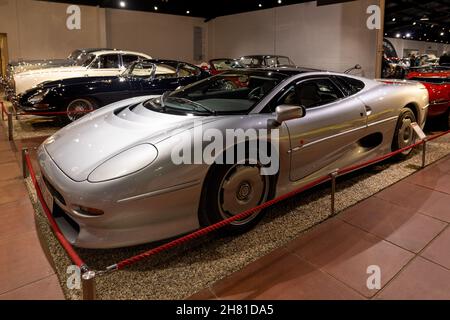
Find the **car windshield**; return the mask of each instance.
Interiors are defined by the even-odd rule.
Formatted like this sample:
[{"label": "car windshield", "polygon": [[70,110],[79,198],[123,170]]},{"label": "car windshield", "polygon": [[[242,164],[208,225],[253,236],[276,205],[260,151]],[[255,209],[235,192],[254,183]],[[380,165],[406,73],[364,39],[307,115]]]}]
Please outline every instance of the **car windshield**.
[{"label": "car windshield", "polygon": [[154,111],[181,114],[216,115],[225,114],[246,114],[253,109],[254,106],[266,96],[281,82],[288,77],[284,74],[268,71],[228,71],[224,73],[192,84],[158,98],[147,101],[144,105]]},{"label": "car windshield", "polygon": [[278,60],[277,64],[278,66],[283,65],[293,65],[293,62],[287,57],[279,56],[281,57],[277,57],[277,62]]},{"label": "car windshield", "polygon": [[132,76],[146,78],[154,76],[154,77],[159,79],[168,78],[176,78],[178,73],[177,66],[179,65],[175,62],[157,62],[144,61],[138,62],[132,64],[124,71],[124,75],[130,75]]},{"label": "car windshield", "polygon": [[263,61],[262,58],[258,57],[241,57],[239,61],[243,66],[250,67],[260,67],[263,65],[262,62]]},{"label": "car windshield", "polygon": [[87,53],[82,53],[76,58],[75,63],[76,66],[81,66],[85,67],[89,66],[91,62],[95,59],[95,55]]},{"label": "car windshield", "polygon": [[82,52],[82,51],[78,49],[76,50],[75,50],[69,55],[67,59],[70,60],[74,60],[74,61],[79,57]]},{"label": "car windshield", "polygon": [[221,71],[236,69],[241,69],[245,67],[243,65],[238,62],[240,61],[229,59],[219,59],[217,60],[212,60],[211,63],[213,65],[216,70]]}]

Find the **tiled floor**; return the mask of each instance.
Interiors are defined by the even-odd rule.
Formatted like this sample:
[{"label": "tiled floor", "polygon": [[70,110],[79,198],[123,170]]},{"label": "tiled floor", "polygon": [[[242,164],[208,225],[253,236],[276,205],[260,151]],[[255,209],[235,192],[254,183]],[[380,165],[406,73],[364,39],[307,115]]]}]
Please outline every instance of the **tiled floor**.
[{"label": "tiled floor", "polygon": [[[7,299],[64,299],[63,293],[53,268],[48,258],[37,234],[34,217],[34,212],[21,176],[21,171],[18,161],[20,157],[16,151],[15,147],[7,141],[3,128],[0,128],[0,300]],[[25,141],[23,145],[34,146],[41,141]]]},{"label": "tiled floor", "polygon": [[[450,299],[450,155],[444,159],[413,175],[312,229],[282,248],[273,252],[249,265],[242,270],[212,285],[208,288],[191,297],[193,299]],[[381,278],[381,289],[369,289],[367,285],[369,275],[368,266],[379,266]]]},{"label": "tiled floor", "polygon": [[[242,270],[198,293],[192,299],[439,299],[450,299],[450,156],[440,161],[351,208],[307,232],[284,247],[254,262]],[[16,149],[7,141],[4,132],[0,131],[0,299],[63,299],[64,297],[57,278],[37,235],[31,204],[21,178],[20,155],[17,151],[24,147],[33,148],[42,142],[43,138],[16,141]],[[369,266],[378,266],[381,271],[381,290],[370,289],[366,286],[369,275],[367,271]]]}]

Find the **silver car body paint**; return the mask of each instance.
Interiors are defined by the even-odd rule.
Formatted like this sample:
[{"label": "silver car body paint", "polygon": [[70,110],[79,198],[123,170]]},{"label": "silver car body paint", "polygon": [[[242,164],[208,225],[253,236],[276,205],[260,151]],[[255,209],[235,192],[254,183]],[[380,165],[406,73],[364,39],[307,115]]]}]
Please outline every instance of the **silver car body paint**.
[{"label": "silver car body paint", "polygon": [[[55,202],[79,228],[75,228],[64,219],[57,219],[64,234],[74,245],[87,248],[110,248],[127,246],[164,239],[192,231],[200,227],[198,214],[203,185],[209,169],[209,165],[174,165],[171,159],[171,150],[180,141],[180,133],[192,129],[195,123],[201,123],[203,129],[214,128],[224,131],[228,129],[266,129],[268,120],[274,118],[274,114],[261,112],[274,95],[292,82],[298,82],[313,76],[342,75],[326,72],[308,72],[289,77],[281,83],[247,115],[188,117],[154,112],[142,106],[142,102],[151,97],[139,97],[118,102],[100,109],[67,126],[48,139],[37,151],[42,174],[61,199],[55,198]],[[305,117],[288,121],[280,125],[280,169],[276,183],[275,196],[282,195],[335,170],[383,155],[391,151],[392,142],[400,110],[409,104],[415,106],[419,124],[424,126],[428,104],[428,93],[424,86],[417,83],[402,81],[387,83],[346,75],[364,82],[366,87],[358,93],[330,104],[308,109]],[[141,144],[150,144],[156,147],[158,154],[156,160],[141,170],[123,177],[102,182],[90,182],[88,177],[98,166],[119,154]],[[382,133],[382,141],[374,148],[365,148],[358,141],[373,133]],[[98,216],[89,216],[80,212],[79,206],[102,210],[105,214]]]}]

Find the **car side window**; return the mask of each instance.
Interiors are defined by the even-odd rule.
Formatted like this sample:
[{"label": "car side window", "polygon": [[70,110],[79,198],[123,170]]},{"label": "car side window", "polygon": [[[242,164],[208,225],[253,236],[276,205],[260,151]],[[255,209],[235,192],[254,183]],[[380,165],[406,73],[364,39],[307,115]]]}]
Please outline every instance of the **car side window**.
[{"label": "car side window", "polygon": [[297,84],[296,89],[298,96],[299,103],[306,108],[310,108],[323,105],[328,104],[343,98],[343,94],[339,89],[331,80],[323,78],[324,79],[314,79],[305,81]]},{"label": "car side window", "polygon": [[359,80],[348,77],[341,76],[337,76],[332,79],[339,85],[339,86],[345,94],[346,96],[350,96],[355,94],[361,91],[365,86],[364,82],[363,82]]},{"label": "car side window", "polygon": [[94,64],[94,67],[100,69],[116,69],[120,67],[119,59],[119,55],[115,54],[111,54],[111,55],[106,54],[106,55],[99,56],[96,60]]},{"label": "car side window", "polygon": [[180,64],[178,68],[178,77],[189,77],[196,76],[200,74],[200,70],[194,67],[187,64]]},{"label": "car side window", "polygon": [[126,68],[130,65],[136,61],[142,60],[141,57],[135,55],[125,54],[127,55],[122,55],[122,62],[124,67]]},{"label": "car side window", "polygon": [[296,83],[292,83],[284,88],[281,92],[277,94],[274,98],[262,111],[262,113],[270,113],[275,112],[276,107],[282,105],[304,106],[306,108],[310,108],[327,104],[338,100],[344,97],[343,93],[340,90],[330,79],[324,78],[312,79]]}]

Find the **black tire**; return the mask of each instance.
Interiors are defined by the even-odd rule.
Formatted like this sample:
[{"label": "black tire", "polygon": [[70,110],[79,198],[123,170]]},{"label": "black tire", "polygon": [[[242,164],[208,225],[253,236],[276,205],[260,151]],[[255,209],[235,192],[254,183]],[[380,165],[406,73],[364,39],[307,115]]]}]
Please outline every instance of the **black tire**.
[{"label": "black tire", "polygon": [[[410,108],[402,108],[395,130],[392,146],[393,151],[399,150],[415,143],[417,137],[414,131],[409,124],[410,123],[416,122],[416,118],[413,112]],[[412,154],[412,148],[401,153],[396,157],[400,158],[406,158]]]},{"label": "black tire", "polygon": [[93,111],[97,108],[97,104],[92,99],[86,98],[76,98],[69,102],[66,109],[67,113],[65,117],[68,122],[70,123],[75,121],[79,119],[88,113]]},{"label": "black tire", "polygon": [[447,129],[450,130],[450,107],[447,111],[446,115],[447,123]]},{"label": "black tire", "polygon": [[[271,177],[260,175],[260,168],[256,165],[216,165],[208,175],[203,189],[199,216],[200,222],[203,227],[208,226],[261,204],[267,201],[271,196]],[[220,229],[220,233],[226,235],[243,233],[249,230],[259,223],[263,216],[263,211],[259,211],[245,219],[238,220],[227,226]],[[230,201],[234,192],[235,194],[235,201]],[[238,205],[240,200],[243,205]],[[225,188],[224,182],[228,185]],[[229,188],[228,192],[226,188]]]}]

